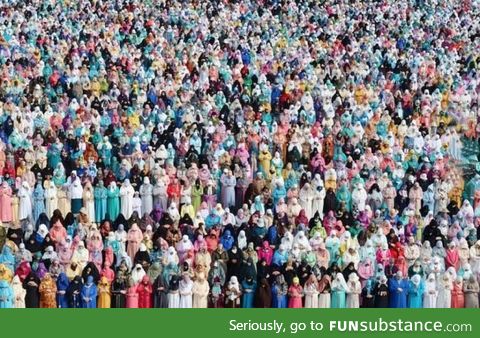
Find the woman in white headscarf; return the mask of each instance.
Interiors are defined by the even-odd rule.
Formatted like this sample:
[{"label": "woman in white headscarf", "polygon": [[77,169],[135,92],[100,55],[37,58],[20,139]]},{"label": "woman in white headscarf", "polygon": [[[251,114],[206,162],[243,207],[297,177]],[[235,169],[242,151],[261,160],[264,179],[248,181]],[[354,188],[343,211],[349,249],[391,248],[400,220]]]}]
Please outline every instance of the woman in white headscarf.
[{"label": "woman in white headscarf", "polygon": [[331,308],[346,308],[346,294],[350,291],[342,273],[337,273],[335,277],[331,283]]},{"label": "woman in white headscarf", "polygon": [[225,293],[226,297],[226,308],[236,308],[240,307],[241,292],[240,285],[236,276],[232,276],[229,281],[227,285]]},{"label": "woman in white headscarf", "polygon": [[430,273],[425,283],[425,289],[423,301],[423,307],[426,308],[436,308],[437,302],[438,291],[437,290],[437,284],[435,276],[435,274],[431,273]]},{"label": "woman in white headscarf", "polygon": [[130,218],[133,211],[133,199],[135,191],[134,190],[133,186],[131,186],[130,182],[127,178],[121,186],[120,191],[121,212],[126,219]]},{"label": "woman in white headscarf", "polygon": [[25,300],[26,290],[23,288],[22,283],[18,275],[15,275],[13,279],[11,284],[14,296],[14,307],[17,308],[25,308]]},{"label": "woman in white headscarf", "polygon": [[28,219],[28,220],[32,221],[32,192],[30,187],[27,181],[23,181],[22,185],[17,194],[19,198],[19,219],[22,220]]},{"label": "woman in white headscarf", "polygon": [[348,277],[348,291],[346,301],[346,307],[349,308],[359,308],[360,306],[360,295],[362,291],[362,289],[360,281],[358,275],[355,273],[351,273]]},{"label": "woman in white headscarf", "polygon": [[180,214],[177,207],[175,202],[171,202],[171,203],[167,211],[170,216],[175,223],[179,221],[180,219]]},{"label": "woman in white headscarf", "polygon": [[134,283],[135,284],[141,283],[140,282],[146,274],[146,273],[141,264],[136,264],[131,273],[131,277]]},{"label": "woman in white headscarf", "polygon": [[453,289],[453,283],[450,274],[446,271],[441,277],[439,281],[437,286],[438,294],[436,308],[450,308],[451,306],[451,293]]},{"label": "woman in white headscarf", "polygon": [[89,220],[95,221],[95,215],[94,194],[94,190],[90,181],[87,181],[83,190],[83,206],[85,209],[85,211],[88,216]]},{"label": "woman in white headscarf", "polygon": [[140,188],[140,195],[142,203],[142,212],[145,213],[150,214],[153,208],[153,186],[150,182],[150,179],[147,177],[145,177],[143,183]]},{"label": "woman in white headscarf", "polygon": [[244,230],[241,230],[237,238],[237,247],[241,250],[243,251],[247,246],[248,245],[247,240],[247,238]]},{"label": "woman in white headscarf", "polygon": [[299,203],[302,208],[305,212],[305,214],[308,219],[312,218],[314,214],[313,211],[313,191],[309,183],[305,183],[301,189],[300,188],[299,199]]},{"label": "woman in white headscarf", "polygon": [[49,185],[45,188],[44,197],[45,197],[46,213],[49,218],[51,218],[53,214],[53,211],[57,209],[58,208],[57,189],[53,181],[50,181]]},{"label": "woman in white headscarf", "polygon": [[193,283],[188,273],[184,273],[182,277],[182,279],[179,283],[180,302],[179,307],[182,308],[192,308],[192,299],[193,287]]}]

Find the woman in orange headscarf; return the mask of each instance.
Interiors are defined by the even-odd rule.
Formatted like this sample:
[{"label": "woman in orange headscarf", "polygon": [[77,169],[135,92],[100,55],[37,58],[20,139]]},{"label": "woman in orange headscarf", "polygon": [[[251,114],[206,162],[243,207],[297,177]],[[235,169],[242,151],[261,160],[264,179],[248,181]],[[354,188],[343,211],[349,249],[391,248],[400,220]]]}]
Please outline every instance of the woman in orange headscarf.
[{"label": "woman in orange headscarf", "polygon": [[40,299],[40,308],[57,308],[56,297],[57,289],[56,284],[51,275],[47,273],[41,282],[39,287]]}]

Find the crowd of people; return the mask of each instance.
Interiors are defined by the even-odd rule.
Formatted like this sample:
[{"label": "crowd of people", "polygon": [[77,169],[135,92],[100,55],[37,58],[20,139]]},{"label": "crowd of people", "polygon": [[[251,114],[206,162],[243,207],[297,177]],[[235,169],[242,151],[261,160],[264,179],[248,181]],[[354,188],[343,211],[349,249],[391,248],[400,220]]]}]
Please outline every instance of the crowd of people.
[{"label": "crowd of people", "polygon": [[367,307],[454,308],[479,307],[480,249],[480,172],[466,175],[463,164],[479,161],[479,107],[480,5],[478,1],[411,0],[407,1],[289,0],[148,0],[0,1],[0,308],[108,308],[273,307],[346,308]]}]

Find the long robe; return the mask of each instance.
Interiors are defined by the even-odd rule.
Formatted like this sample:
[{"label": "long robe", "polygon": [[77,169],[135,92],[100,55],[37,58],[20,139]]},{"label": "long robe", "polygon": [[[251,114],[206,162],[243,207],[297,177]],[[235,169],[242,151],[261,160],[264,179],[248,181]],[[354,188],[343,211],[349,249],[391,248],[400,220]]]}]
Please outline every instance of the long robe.
[{"label": "long robe", "polygon": [[152,285],[149,280],[148,276],[144,276],[141,283],[139,283],[137,287],[138,299],[138,308],[152,308],[152,294],[153,292]]},{"label": "long robe", "polygon": [[250,282],[246,281],[245,279],[242,283],[243,294],[242,295],[242,307],[245,308],[253,308],[254,304],[254,301],[255,293],[257,285],[255,279]]},{"label": "long robe", "polygon": [[454,282],[453,285],[451,297],[451,308],[464,308],[465,306],[465,299],[463,289],[463,282],[457,283],[459,282]]},{"label": "long robe", "polygon": [[479,308],[479,286],[478,282],[474,281],[472,281],[467,280],[464,284],[465,305],[465,308]]},{"label": "long robe", "polygon": [[12,222],[13,218],[12,201],[12,190],[8,184],[3,184],[0,188],[0,219],[3,223],[7,223]]},{"label": "long robe", "polygon": [[88,188],[86,187],[83,191],[83,206],[86,210],[86,214],[88,215],[90,221],[95,221],[95,211],[94,194],[94,190],[92,187]]},{"label": "long robe", "polygon": [[193,283],[190,279],[186,281],[185,279],[181,280],[179,284],[180,300],[180,308],[192,308],[193,306],[192,294],[193,288]]},{"label": "long robe", "polygon": [[139,300],[137,290],[137,285],[132,285],[127,289],[126,298],[126,308],[138,308],[139,304]]},{"label": "long robe", "polygon": [[46,188],[45,191],[45,207],[46,215],[50,218],[52,217],[53,213],[58,207],[57,189],[53,184],[53,187]]},{"label": "long robe", "polygon": [[68,303],[67,294],[66,294],[69,284],[69,282],[68,278],[65,273],[62,272],[57,278],[56,285],[57,283],[57,306],[60,308],[68,308]]},{"label": "long robe", "polygon": [[156,308],[168,308],[168,285],[164,280],[163,276],[161,274],[156,277],[153,287],[153,306]]},{"label": "long robe", "polygon": [[153,209],[153,188],[152,184],[148,183],[149,184],[143,184],[140,188],[140,194],[142,205],[142,209],[143,213],[145,213],[150,214]]},{"label": "long robe", "polygon": [[54,280],[50,277],[51,278],[46,278],[41,282],[39,287],[40,299],[40,307],[43,308],[55,308],[57,307],[56,296],[57,290],[56,285]]},{"label": "long robe", "polygon": [[116,186],[114,189],[110,188],[108,189],[107,194],[107,212],[111,220],[115,220],[118,216],[120,213],[120,202],[119,198],[120,190]]},{"label": "long robe", "polygon": [[93,282],[93,277],[89,276],[89,280],[85,285],[84,284],[81,292],[82,302],[82,307],[85,308],[96,308],[97,306],[97,287]]},{"label": "long robe", "polygon": [[106,278],[102,277],[98,285],[98,308],[110,308],[111,306],[111,297],[110,284]]},{"label": "long robe", "polygon": [[40,281],[38,277],[36,276],[34,272],[31,272],[23,282],[23,286],[26,291],[25,302],[26,308],[39,308],[40,304],[40,298],[39,289]]},{"label": "long robe", "polygon": [[390,303],[391,308],[407,308],[407,298],[409,287],[409,282],[404,279],[399,280],[395,278],[391,278],[389,281]]},{"label": "long robe", "polygon": [[375,307],[376,308],[388,308],[389,306],[389,289],[387,285],[385,284],[377,284],[374,289],[374,293],[375,301],[374,299]]},{"label": "long robe", "polygon": [[19,198],[19,220],[30,219],[32,216],[32,204],[31,191],[29,188],[21,187],[18,192],[17,194]]},{"label": "long robe", "polygon": [[410,284],[408,292],[408,308],[422,308],[423,306],[423,301],[424,285],[422,281],[417,285],[410,281]]},{"label": "long robe", "polygon": [[317,287],[314,283],[309,283],[311,284],[307,284],[304,286],[305,300],[305,308],[318,308],[319,293]]},{"label": "long robe", "polygon": [[118,278],[113,282],[112,287],[111,307],[114,308],[125,308],[126,304],[126,285],[123,279]]},{"label": "long robe", "polygon": [[100,187],[95,187],[94,192],[95,217],[95,222],[99,223],[104,219],[107,212],[107,198],[108,192],[106,188],[102,186]]},{"label": "long robe", "polygon": [[72,281],[69,286],[67,290],[67,294],[68,306],[70,308],[80,308],[82,304],[81,299],[81,294],[83,286],[82,279],[80,276],[76,276]]},{"label": "long robe", "polygon": [[120,207],[121,212],[126,219],[130,218],[133,211],[133,199],[135,191],[134,190],[133,186],[129,185],[122,185],[119,192],[120,194]]},{"label": "long robe", "polygon": [[6,280],[0,280],[0,309],[5,308],[13,308],[14,306],[14,293],[12,288]]}]

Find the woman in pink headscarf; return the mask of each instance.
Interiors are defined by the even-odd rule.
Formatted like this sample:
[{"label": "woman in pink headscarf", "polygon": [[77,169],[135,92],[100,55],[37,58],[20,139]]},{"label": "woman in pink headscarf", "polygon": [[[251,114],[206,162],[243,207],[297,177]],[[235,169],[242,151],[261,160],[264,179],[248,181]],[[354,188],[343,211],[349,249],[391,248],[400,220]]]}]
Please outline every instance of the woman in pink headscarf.
[{"label": "woman in pink headscarf", "polygon": [[141,231],[136,223],[134,223],[131,228],[128,232],[127,237],[127,252],[133,263],[135,255],[139,249],[140,243],[142,242],[143,236]]},{"label": "woman in pink headscarf", "polygon": [[0,189],[0,220],[5,223],[7,223],[12,222],[13,218],[12,207],[12,190],[6,181],[4,181],[1,186]]},{"label": "woman in pink headscarf", "polygon": [[455,242],[450,242],[446,251],[445,264],[445,268],[448,269],[449,267],[453,267],[457,272],[459,269],[460,265],[460,261],[459,252],[456,246]]},{"label": "woman in pink headscarf", "polygon": [[267,262],[268,265],[270,265],[273,257],[273,251],[268,241],[263,241],[263,243],[262,247],[257,250],[257,254],[258,258],[259,261],[263,259]]},{"label": "woman in pink headscarf", "polygon": [[87,242],[87,248],[89,252],[89,261],[94,263],[98,270],[98,271],[102,271],[103,256],[102,258],[103,242],[100,232],[95,228],[97,227],[92,227]]}]

